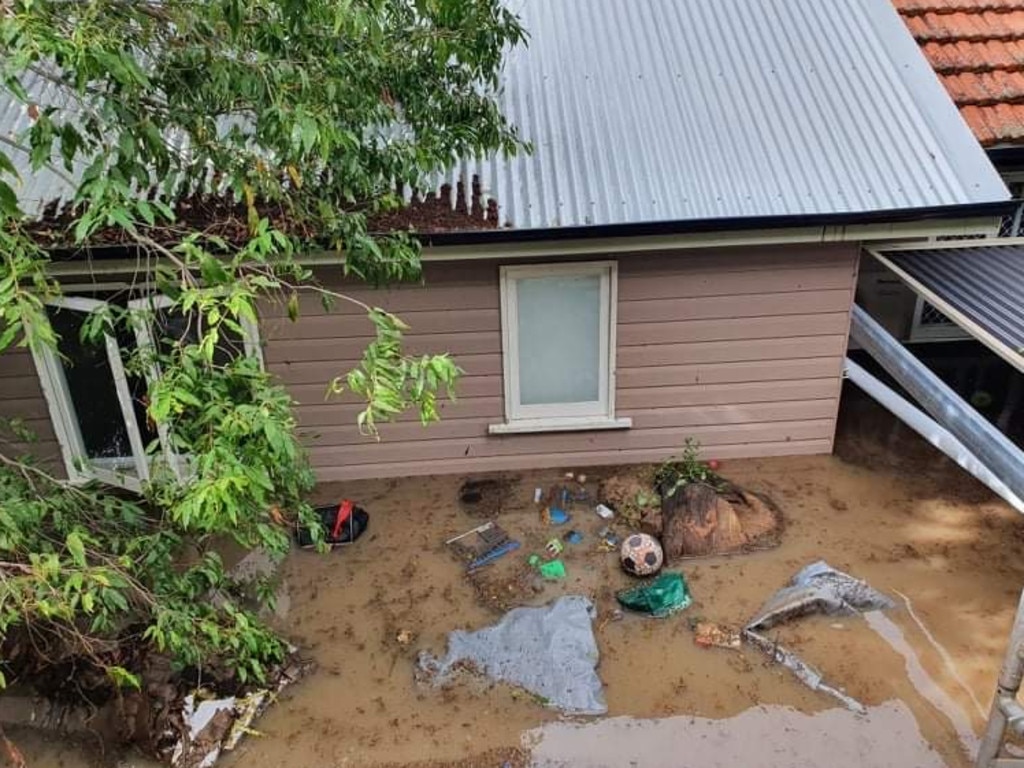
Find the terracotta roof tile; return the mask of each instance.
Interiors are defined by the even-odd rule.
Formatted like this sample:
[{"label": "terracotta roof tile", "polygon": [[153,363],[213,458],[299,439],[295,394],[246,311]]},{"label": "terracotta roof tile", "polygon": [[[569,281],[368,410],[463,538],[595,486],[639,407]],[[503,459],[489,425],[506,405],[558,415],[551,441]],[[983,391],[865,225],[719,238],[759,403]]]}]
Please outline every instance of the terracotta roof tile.
[{"label": "terracotta roof tile", "polygon": [[1024,101],[1024,73],[1016,72],[996,71],[985,73],[976,73],[970,72],[954,74],[944,79],[947,90],[958,105],[989,105]]},{"label": "terracotta roof tile", "polygon": [[1024,41],[1004,42],[1000,41],[980,42],[971,42],[961,41],[952,43],[928,43],[922,46],[923,51],[935,70],[941,75],[952,75],[965,72],[1013,71],[1024,70]]},{"label": "terracotta roof tile", "polygon": [[892,0],[915,38],[982,145],[1008,144],[1024,144],[1024,0]]},{"label": "terracotta roof tile", "polygon": [[974,13],[985,11],[1001,11],[1024,10],[1024,0],[893,0],[893,4],[902,15],[909,16],[930,12],[941,13],[953,13],[957,12]]},{"label": "terracotta roof tile", "polygon": [[986,11],[975,13],[956,12],[952,13],[943,13],[929,12],[919,15],[908,16],[905,20],[916,40],[920,43],[935,41],[963,41],[1013,40],[1024,37],[1024,9],[1005,12]]},{"label": "terracotta roof tile", "polygon": [[983,107],[967,106],[962,108],[961,112],[969,126],[983,145],[1004,144],[1024,144],[1024,105],[1007,104]]}]

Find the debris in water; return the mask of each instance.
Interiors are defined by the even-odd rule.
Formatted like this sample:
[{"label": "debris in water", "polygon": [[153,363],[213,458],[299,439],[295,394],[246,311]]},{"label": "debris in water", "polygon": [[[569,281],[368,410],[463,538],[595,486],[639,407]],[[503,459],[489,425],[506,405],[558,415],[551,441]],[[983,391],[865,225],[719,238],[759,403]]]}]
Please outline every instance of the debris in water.
[{"label": "debris in water", "polygon": [[775,661],[790,669],[803,682],[814,690],[820,690],[835,697],[851,710],[861,713],[866,711],[862,704],[839,690],[825,683],[821,674],[801,660],[798,656],[765,636],[764,632],[772,627],[809,614],[847,615],[891,608],[894,604],[889,598],[871,587],[865,582],[830,567],[823,561],[818,561],[807,566],[797,573],[787,586],[775,593],[743,630],[743,637],[766,653]]},{"label": "debris in water", "polygon": [[660,543],[652,536],[642,533],[635,533],[628,536],[621,546],[620,555],[620,563],[625,571],[636,576],[649,576],[658,572],[664,563],[664,554]]},{"label": "debris in water", "polygon": [[555,560],[540,564],[538,570],[543,577],[548,580],[561,580],[567,577],[567,573],[564,564],[561,560]]},{"label": "debris in water", "polygon": [[294,659],[278,671],[273,689],[261,689],[244,696],[199,700],[203,691],[198,691],[185,697],[181,714],[184,725],[188,731],[187,736],[180,737],[170,750],[168,761],[173,768],[211,768],[223,751],[232,751],[245,734],[258,734],[252,728],[252,723],[275,698],[275,694],[310,672],[313,667],[313,663]]},{"label": "debris in water", "polygon": [[664,618],[687,608],[693,601],[682,573],[665,572],[650,582],[617,593],[616,598],[623,607],[639,612],[645,613],[655,618]]},{"label": "debris in water", "polygon": [[713,647],[735,650],[741,648],[741,636],[739,631],[713,622],[701,621],[696,621],[693,627],[695,645],[708,648]]},{"label": "debris in water", "polygon": [[600,539],[598,547],[599,550],[607,552],[617,550],[621,542],[619,536],[607,526],[598,531],[597,535]]},{"label": "debris in water", "polygon": [[408,646],[415,640],[415,634],[411,630],[403,629],[396,633],[396,642],[403,646]]},{"label": "debris in water", "polygon": [[581,596],[564,596],[545,606],[516,608],[506,614],[498,624],[473,632],[457,630],[449,634],[448,653],[441,660],[425,652],[420,654],[417,665],[419,679],[438,684],[445,682],[456,669],[474,669],[492,678],[523,688],[551,706],[569,714],[598,715],[607,712],[602,683],[596,671],[599,654],[592,626],[596,611],[590,600]]},{"label": "debris in water", "polygon": [[473,573],[483,568],[492,564],[502,557],[520,548],[520,542],[513,540],[508,540],[487,552],[470,563],[467,569],[468,573]]},{"label": "debris in water", "polygon": [[[340,503],[316,507],[315,511],[325,544],[331,548],[352,544],[366,531],[369,523],[369,515],[363,508],[356,505],[350,500],[344,499]],[[296,541],[301,548],[308,549],[315,548],[313,531],[305,525],[297,524],[295,533]]]},{"label": "debris in water", "polygon": [[555,525],[561,525],[567,523],[571,518],[568,512],[556,507],[547,508],[545,517],[548,524]]}]

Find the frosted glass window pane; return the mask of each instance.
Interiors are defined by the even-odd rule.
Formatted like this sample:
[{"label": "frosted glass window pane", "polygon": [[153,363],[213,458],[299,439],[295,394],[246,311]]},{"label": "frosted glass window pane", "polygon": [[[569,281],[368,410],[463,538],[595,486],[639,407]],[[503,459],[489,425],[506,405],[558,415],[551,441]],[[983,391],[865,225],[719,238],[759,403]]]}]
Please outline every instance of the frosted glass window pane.
[{"label": "frosted glass window pane", "polygon": [[517,279],[517,292],[520,404],[525,405],[589,402],[599,401],[600,351],[601,277],[597,275],[539,277]]}]

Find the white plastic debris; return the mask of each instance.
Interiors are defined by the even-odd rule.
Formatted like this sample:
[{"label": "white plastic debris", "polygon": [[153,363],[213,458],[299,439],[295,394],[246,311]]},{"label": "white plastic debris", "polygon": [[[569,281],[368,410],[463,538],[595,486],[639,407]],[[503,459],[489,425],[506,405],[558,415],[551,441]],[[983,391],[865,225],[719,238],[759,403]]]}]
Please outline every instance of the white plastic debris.
[{"label": "white plastic debris", "polygon": [[188,736],[180,739],[173,747],[169,761],[172,768],[212,768],[222,752],[234,750],[244,735],[259,735],[252,727],[253,722],[275,699],[275,694],[312,670],[312,664],[295,658],[296,649],[289,649],[293,659],[277,671],[272,689],[260,689],[242,697],[228,697],[217,699],[201,699],[198,691],[185,697],[182,710],[182,717],[188,729]]},{"label": "white plastic debris", "polygon": [[[189,729],[188,739],[179,740],[175,746],[171,758],[171,766],[195,765],[199,768],[209,768],[214,765],[221,752],[221,734],[204,734],[208,730],[220,730],[214,722],[216,716],[222,712],[229,712],[233,720],[236,701],[234,697],[199,701],[197,705],[195,693],[185,697],[182,716]],[[197,744],[206,753],[194,756]]]}]

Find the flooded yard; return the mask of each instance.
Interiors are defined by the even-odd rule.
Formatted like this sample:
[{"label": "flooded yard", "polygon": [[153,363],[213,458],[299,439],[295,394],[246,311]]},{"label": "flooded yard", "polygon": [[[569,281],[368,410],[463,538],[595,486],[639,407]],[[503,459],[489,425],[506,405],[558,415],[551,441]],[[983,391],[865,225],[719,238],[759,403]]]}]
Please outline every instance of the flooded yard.
[{"label": "flooded yard", "polygon": [[[689,754],[691,765],[876,765],[967,766],[987,708],[1024,577],[1024,518],[897,428],[849,415],[837,455],[723,462],[721,475],[774,499],[784,514],[785,528],[778,548],[744,555],[680,562],[695,601],[686,611],[662,621],[618,612],[613,593],[632,582],[619,568],[617,554],[598,550],[596,533],[605,523],[594,513],[576,512],[573,521],[557,529],[542,520],[533,502],[534,490],[558,481],[565,469],[509,475],[506,502],[496,520],[523,546],[471,581],[443,541],[485,521],[461,509],[456,499],[463,476],[443,476],[322,486],[318,501],[354,498],[372,514],[369,532],[355,544],[326,556],[294,551],[283,568],[287,610],[280,627],[319,663],[318,673],[290,689],[256,725],[260,732],[220,761],[224,768],[331,766],[676,765],[678,754]],[[594,626],[608,707],[607,718],[563,719],[528,694],[469,675],[437,689],[413,681],[419,652],[444,653],[447,632],[491,625],[512,605],[541,605],[562,594],[585,594],[598,608]],[[692,617],[739,627],[802,567],[821,558],[893,597],[895,609],[862,617],[809,617],[772,631],[774,636],[821,671],[828,682],[868,706],[869,716],[855,716],[749,647],[736,651],[702,648],[693,643]],[[583,533],[583,542],[565,546],[566,580],[542,583],[525,564],[527,556],[570,527]],[[23,742],[28,758],[47,750],[37,765],[79,766],[83,758],[72,749],[39,744],[32,737]],[[614,471],[586,470],[593,479]]]}]

